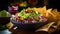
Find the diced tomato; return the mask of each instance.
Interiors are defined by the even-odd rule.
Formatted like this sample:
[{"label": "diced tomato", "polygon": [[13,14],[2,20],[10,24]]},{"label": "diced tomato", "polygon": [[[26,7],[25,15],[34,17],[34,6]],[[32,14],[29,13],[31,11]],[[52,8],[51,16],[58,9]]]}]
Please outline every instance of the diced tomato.
[{"label": "diced tomato", "polygon": [[30,22],[34,20],[35,19],[31,18],[29,20]]},{"label": "diced tomato", "polygon": [[34,10],[30,10],[30,13],[34,12],[32,11]]}]

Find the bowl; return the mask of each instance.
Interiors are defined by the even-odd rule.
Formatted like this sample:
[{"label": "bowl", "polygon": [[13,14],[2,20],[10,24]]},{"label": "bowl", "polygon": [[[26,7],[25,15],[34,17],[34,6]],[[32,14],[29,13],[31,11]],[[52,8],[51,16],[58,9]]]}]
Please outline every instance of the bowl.
[{"label": "bowl", "polygon": [[6,24],[10,22],[10,17],[0,17],[0,24]]},{"label": "bowl", "polygon": [[22,23],[18,22],[15,20],[11,20],[13,19],[9,20],[16,26],[19,28],[17,29],[21,29],[30,31],[34,31],[44,25],[48,23],[47,22],[43,23],[42,22],[38,23]]}]

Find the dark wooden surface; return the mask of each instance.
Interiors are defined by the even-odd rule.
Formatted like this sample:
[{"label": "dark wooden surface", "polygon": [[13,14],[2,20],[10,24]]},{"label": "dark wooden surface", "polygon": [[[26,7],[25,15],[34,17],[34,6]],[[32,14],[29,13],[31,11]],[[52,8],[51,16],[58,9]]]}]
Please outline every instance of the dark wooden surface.
[{"label": "dark wooden surface", "polygon": [[43,31],[39,32],[38,32],[26,31],[18,29],[14,30],[15,29],[11,29],[9,30],[13,33],[11,34],[50,34],[46,32],[41,32]]},{"label": "dark wooden surface", "polygon": [[57,31],[50,33],[40,31],[38,32],[26,31],[18,29],[14,30],[13,28],[9,30],[13,33],[11,34],[60,34],[60,31]]}]

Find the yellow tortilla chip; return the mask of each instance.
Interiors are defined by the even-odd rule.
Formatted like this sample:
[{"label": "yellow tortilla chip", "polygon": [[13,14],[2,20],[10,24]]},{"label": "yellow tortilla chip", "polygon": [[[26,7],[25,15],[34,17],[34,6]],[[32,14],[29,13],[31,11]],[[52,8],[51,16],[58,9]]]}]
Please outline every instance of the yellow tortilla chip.
[{"label": "yellow tortilla chip", "polygon": [[46,6],[38,8],[34,8],[34,10],[40,12],[41,13],[46,12]]},{"label": "yellow tortilla chip", "polygon": [[48,13],[51,13],[52,9],[53,8],[49,9],[46,11],[46,17],[49,17],[50,14]]},{"label": "yellow tortilla chip", "polygon": [[60,11],[59,13],[57,9],[52,10],[52,8],[51,8],[47,10],[45,5],[44,7],[36,8],[34,8],[34,10],[39,12],[43,15],[47,17],[50,21],[56,21],[60,20]]}]

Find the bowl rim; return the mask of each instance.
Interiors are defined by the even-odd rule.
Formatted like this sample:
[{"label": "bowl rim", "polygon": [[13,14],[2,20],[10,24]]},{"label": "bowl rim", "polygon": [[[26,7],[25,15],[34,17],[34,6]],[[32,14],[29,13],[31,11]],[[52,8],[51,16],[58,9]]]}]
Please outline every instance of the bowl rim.
[{"label": "bowl rim", "polygon": [[[14,23],[23,24],[38,24],[36,23],[24,23],[16,22],[18,21],[11,19],[13,18],[10,18],[10,22]],[[39,22],[37,23],[46,24],[46,22],[45,22]]]}]

